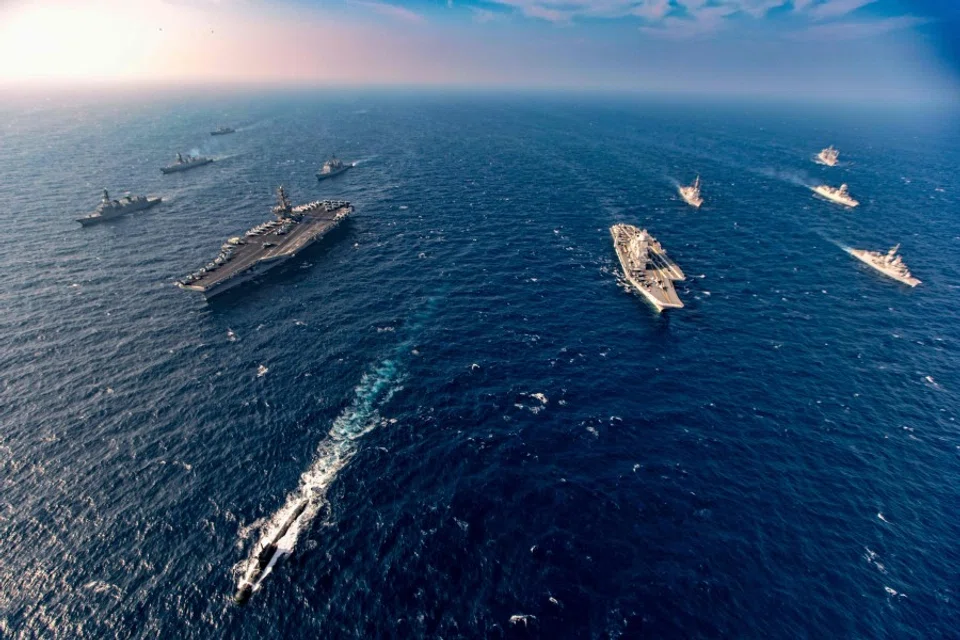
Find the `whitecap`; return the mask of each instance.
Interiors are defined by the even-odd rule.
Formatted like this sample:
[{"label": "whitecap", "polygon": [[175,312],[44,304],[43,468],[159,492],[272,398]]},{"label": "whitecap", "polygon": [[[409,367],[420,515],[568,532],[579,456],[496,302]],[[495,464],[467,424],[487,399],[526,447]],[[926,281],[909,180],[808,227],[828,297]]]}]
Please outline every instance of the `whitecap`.
[{"label": "whitecap", "polygon": [[258,368],[257,373],[257,377],[259,378],[265,376],[266,374],[269,370],[265,365],[261,364]]}]

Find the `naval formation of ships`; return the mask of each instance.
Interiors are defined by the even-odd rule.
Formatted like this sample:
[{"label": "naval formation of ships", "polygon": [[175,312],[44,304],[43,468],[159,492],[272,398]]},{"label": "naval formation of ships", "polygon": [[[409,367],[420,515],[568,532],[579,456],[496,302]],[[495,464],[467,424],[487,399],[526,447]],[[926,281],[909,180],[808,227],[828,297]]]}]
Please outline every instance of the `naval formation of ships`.
[{"label": "naval formation of ships", "polygon": [[[292,206],[282,185],[278,191],[278,204],[272,209],[276,218],[250,229],[242,236],[230,237],[212,261],[176,282],[180,288],[200,292],[209,298],[258,276],[298,254],[302,250],[325,236],[354,211],[350,203],[340,200],[320,200]],[[667,255],[661,244],[646,230],[627,224],[617,224],[610,228],[615,250],[623,271],[624,279],[658,311],[684,307],[673,282],[684,280],[683,271]],[[128,213],[142,211],[161,203],[161,198],[127,195],[119,200],[111,199],[105,188],[101,202],[94,212],[78,219],[83,227],[107,221]],[[910,272],[897,252],[898,245],[886,253],[856,249],[845,249],[852,255],[881,274],[912,287],[921,283]],[[846,183],[837,188],[825,184],[810,187],[814,193],[831,202],[852,208],[860,204],[850,195]],[[177,173],[214,163],[212,158],[178,154],[173,164],[160,168],[163,174]],[[356,165],[331,156],[315,174],[319,182],[340,175]],[[678,186],[679,195],[685,203],[699,210],[703,204],[700,175],[691,184]],[[816,154],[815,161],[827,167],[838,166],[839,151],[832,145]],[[236,133],[236,129],[222,126],[209,133],[214,136]]]},{"label": "naval formation of ships", "polygon": [[[244,235],[230,238],[211,262],[176,282],[180,288],[201,292],[208,298],[212,297],[260,275],[291,258],[338,227],[354,210],[350,203],[342,200],[319,200],[295,206],[291,204],[284,187],[278,189],[278,203],[272,210],[275,218],[248,230]],[[137,195],[127,195],[118,200],[110,198],[108,191],[104,188],[101,202],[92,213],[77,219],[82,226],[88,226],[117,218],[125,214],[142,211],[161,203],[162,198]],[[163,174],[177,173],[214,163],[212,158],[177,153],[173,163],[160,169]],[[343,173],[356,165],[332,156],[318,171],[316,177],[321,181]],[[221,126],[209,134],[216,137],[237,132],[234,128]]]},{"label": "naval formation of ships", "polygon": [[[677,293],[673,283],[684,279],[683,272],[667,255],[660,243],[646,230],[626,224],[615,224],[610,229],[616,253],[622,268],[625,281],[638,292],[658,311],[680,308],[684,306]],[[847,252],[885,276],[912,287],[917,286],[921,281],[913,276],[898,253],[898,244],[886,253],[881,252],[847,248]],[[824,184],[810,187],[814,193],[829,201],[851,208],[858,206],[859,202],[850,195],[846,183],[837,188]],[[697,210],[704,204],[699,174],[692,184],[678,186],[678,192],[683,201]],[[838,166],[839,151],[832,145],[818,152],[815,158],[817,163],[830,167]]]}]

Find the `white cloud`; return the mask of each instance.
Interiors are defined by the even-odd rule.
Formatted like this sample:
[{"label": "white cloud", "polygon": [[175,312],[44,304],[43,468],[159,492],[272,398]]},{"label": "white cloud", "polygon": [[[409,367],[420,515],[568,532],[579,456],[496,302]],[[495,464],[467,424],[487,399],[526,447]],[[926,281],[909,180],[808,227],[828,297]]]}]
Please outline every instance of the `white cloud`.
[{"label": "white cloud", "polygon": [[374,0],[352,0],[352,4],[368,8],[382,15],[386,16],[410,23],[422,23],[426,22],[425,18],[420,14],[404,7]]},{"label": "white cloud", "polygon": [[816,20],[825,20],[837,18],[844,16],[863,7],[873,4],[878,0],[826,0],[826,1],[816,5],[809,9],[806,13],[812,18]]},{"label": "white cloud", "polygon": [[850,40],[861,39],[879,36],[892,32],[911,28],[929,22],[925,19],[913,16],[905,15],[869,21],[846,21],[813,25],[794,34],[794,39],[803,40]]},{"label": "white cloud", "polygon": [[489,10],[475,7],[469,7],[473,15],[473,21],[479,23],[486,23],[495,21],[501,19],[504,15]]}]

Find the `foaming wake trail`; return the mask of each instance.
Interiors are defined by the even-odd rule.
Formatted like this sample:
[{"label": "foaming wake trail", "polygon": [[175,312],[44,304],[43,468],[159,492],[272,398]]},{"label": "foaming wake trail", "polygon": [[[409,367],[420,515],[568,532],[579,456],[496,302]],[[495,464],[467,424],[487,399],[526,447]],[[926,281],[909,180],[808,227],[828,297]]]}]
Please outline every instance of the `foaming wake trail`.
[{"label": "foaming wake trail", "polygon": [[342,469],[350,462],[357,450],[357,440],[374,429],[388,422],[380,416],[378,408],[385,404],[402,387],[396,362],[388,359],[371,372],[364,375],[356,388],[350,405],[335,419],[326,439],[318,447],[313,463],[302,475],[298,488],[289,494],[283,506],[263,524],[261,536],[250,556],[237,567],[240,577],[234,599],[241,604],[246,602],[272,572],[276,564],[293,551],[300,535],[311,523],[325,504],[327,490]]},{"label": "foaming wake trail", "polygon": [[819,183],[802,172],[794,170],[780,170],[772,168],[765,168],[758,171],[761,175],[811,189]]}]

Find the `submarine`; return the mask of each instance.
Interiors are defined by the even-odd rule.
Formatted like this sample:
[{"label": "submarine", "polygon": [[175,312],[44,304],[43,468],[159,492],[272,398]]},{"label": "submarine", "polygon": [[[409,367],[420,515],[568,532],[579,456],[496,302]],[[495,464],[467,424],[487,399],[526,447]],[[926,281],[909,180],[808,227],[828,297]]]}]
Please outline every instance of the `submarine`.
[{"label": "submarine", "polygon": [[290,528],[305,511],[309,503],[309,499],[302,499],[275,534],[271,536],[257,553],[255,563],[241,580],[234,596],[234,601],[238,604],[243,605],[249,600],[259,580],[270,565],[280,552],[277,545],[280,540],[287,534]]}]

